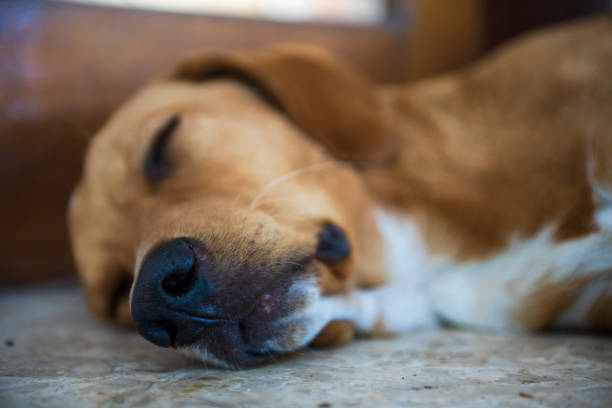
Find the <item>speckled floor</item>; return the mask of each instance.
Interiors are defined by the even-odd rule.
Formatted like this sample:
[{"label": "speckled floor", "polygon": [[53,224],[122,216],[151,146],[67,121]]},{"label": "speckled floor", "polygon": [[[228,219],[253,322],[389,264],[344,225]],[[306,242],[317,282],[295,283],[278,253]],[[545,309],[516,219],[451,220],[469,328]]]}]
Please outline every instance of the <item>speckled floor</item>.
[{"label": "speckled floor", "polygon": [[344,348],[321,351],[305,351],[293,358],[265,367],[243,371],[228,371],[206,368],[170,350],[161,349],[147,343],[135,333],[112,328],[94,320],[87,310],[78,288],[73,283],[0,292],[0,407],[152,407],[156,406],[207,407],[259,406],[324,407],[361,406],[365,407],[412,406],[453,407],[539,406],[612,407],[612,339],[575,335],[499,335],[450,330],[418,333],[408,337],[386,340],[362,340]]}]

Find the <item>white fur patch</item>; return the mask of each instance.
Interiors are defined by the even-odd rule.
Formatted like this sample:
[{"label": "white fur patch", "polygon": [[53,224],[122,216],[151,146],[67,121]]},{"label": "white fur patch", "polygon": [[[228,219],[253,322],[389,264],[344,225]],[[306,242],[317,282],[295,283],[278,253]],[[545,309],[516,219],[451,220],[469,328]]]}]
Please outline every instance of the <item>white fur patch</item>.
[{"label": "white fur patch", "polygon": [[595,215],[596,221],[599,227],[603,229],[603,228],[612,229],[612,192],[605,189],[597,183],[593,183],[592,186],[595,198],[595,202],[597,206],[596,214]]},{"label": "white fur patch", "polygon": [[[283,352],[292,351],[308,344],[323,328],[331,319],[325,312],[320,309],[320,291],[314,279],[309,280],[299,280],[293,283],[289,290],[288,300],[290,303],[293,296],[299,303],[305,302],[306,306],[303,310],[274,322],[274,325],[277,332],[282,333],[282,344],[278,338],[271,338],[266,342],[265,347],[269,350],[279,352]],[[293,338],[285,338],[288,331]]]},{"label": "white fur patch", "polygon": [[382,325],[387,333],[402,334],[418,329],[437,326],[437,320],[432,307],[431,300],[425,291],[403,291],[401,286],[385,286],[379,289],[357,291],[346,297],[329,297],[321,299],[318,307],[333,320],[350,320],[359,331],[370,332],[376,329],[378,325]]},{"label": "white fur patch", "polygon": [[[346,296],[336,296],[322,297],[318,296],[318,289],[314,285],[309,289],[314,294],[313,301],[304,311],[278,322],[279,328],[288,324],[298,324],[302,329],[295,332],[299,337],[292,340],[291,350],[308,344],[330,321],[345,320],[352,322],[359,331],[366,332],[371,332],[381,323],[387,332],[397,334],[406,333],[418,328],[435,327],[437,323],[430,300],[425,291],[404,292],[401,287],[385,286],[379,289],[371,290],[360,290]],[[274,339],[270,339],[266,345],[270,350],[279,351],[290,351],[281,345]]]},{"label": "white fur patch", "polygon": [[350,297],[333,297],[320,300],[326,315],[334,319],[349,319],[363,331],[369,331],[378,323],[383,323],[390,333],[403,333],[419,328],[437,326],[436,314],[457,325],[504,330],[521,328],[512,319],[513,314],[525,299],[532,295],[542,279],[572,286],[575,279],[590,278],[594,279],[568,316],[558,322],[573,326],[584,320],[585,311],[597,297],[609,289],[612,266],[612,230],[607,229],[580,239],[555,243],[553,227],[544,228],[536,235],[527,239],[511,238],[507,248],[495,255],[479,261],[457,264],[449,259],[430,255],[415,224],[408,219],[380,212],[376,215],[379,227],[387,246],[391,280],[384,286],[375,290],[354,292]]},{"label": "white fur patch", "polygon": [[605,228],[612,229],[612,206],[609,207],[605,208],[604,208],[597,211],[596,216],[596,221],[599,227],[601,228]]},{"label": "white fur patch", "polygon": [[229,364],[221,360],[216,357],[211,353],[205,349],[202,349],[196,346],[192,347],[180,348],[179,351],[191,358],[193,358],[203,362],[205,365],[209,364],[214,367],[230,369],[231,367]]},{"label": "white fur patch", "polygon": [[553,228],[545,228],[537,235],[528,239],[513,239],[506,250],[486,260],[453,266],[442,272],[432,286],[432,295],[439,313],[455,324],[491,329],[519,329],[519,325],[511,320],[511,316],[528,296],[532,295],[541,279],[545,279],[553,283],[572,285],[574,279],[591,278],[595,279],[603,272],[612,269],[612,232],[604,231],[579,239],[568,241],[558,244],[553,241]]},{"label": "white fur patch", "polygon": [[433,260],[427,251],[426,245],[423,241],[416,225],[410,219],[396,216],[382,210],[378,210],[375,215],[379,230],[383,238],[387,253],[387,263],[391,273],[391,281],[401,281],[405,285],[422,286],[427,279],[431,275],[433,267]]},{"label": "white fur patch", "polygon": [[589,179],[593,192],[593,196],[596,206],[595,220],[600,228],[612,229],[612,191],[604,187],[596,178],[594,174],[596,164],[591,150],[587,163],[587,171]]},{"label": "white fur patch", "polygon": [[420,328],[435,327],[438,323],[426,287],[437,262],[429,256],[415,224],[408,219],[396,217],[380,210],[376,215],[377,222],[387,248],[387,262],[391,273],[389,282],[382,287],[370,290],[359,290],[347,295],[341,296],[320,297],[307,309],[302,318],[308,321],[308,342],[327,324],[334,320],[347,320],[352,322],[358,330],[369,332],[382,325],[388,333],[405,333]]}]

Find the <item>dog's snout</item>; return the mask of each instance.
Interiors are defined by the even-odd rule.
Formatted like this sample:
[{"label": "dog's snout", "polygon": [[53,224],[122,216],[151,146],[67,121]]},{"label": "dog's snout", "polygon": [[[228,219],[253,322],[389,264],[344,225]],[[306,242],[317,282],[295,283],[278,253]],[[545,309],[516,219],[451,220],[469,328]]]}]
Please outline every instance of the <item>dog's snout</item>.
[{"label": "dog's snout", "polygon": [[241,364],[248,365],[274,358],[274,352],[267,349],[267,341],[281,325],[283,320],[307,307],[309,301],[302,294],[305,277],[314,265],[312,256],[290,254],[286,259],[275,258],[268,261],[263,258],[259,263],[247,262],[235,262],[235,254],[231,252],[214,251],[215,242],[182,237],[169,240],[154,248],[144,257],[133,288],[131,300],[131,313],[135,327],[143,337],[158,346],[192,350],[206,349],[212,356],[232,357]]},{"label": "dog's snout", "polygon": [[188,238],[177,238],[166,242],[151,251],[144,260],[134,287],[131,304],[132,318],[137,329],[146,339],[159,346],[165,347],[190,344],[200,336],[203,329],[202,322],[217,323],[210,310],[201,310],[211,292],[211,286],[205,277],[207,268],[207,256],[199,249],[197,254],[192,243]]}]

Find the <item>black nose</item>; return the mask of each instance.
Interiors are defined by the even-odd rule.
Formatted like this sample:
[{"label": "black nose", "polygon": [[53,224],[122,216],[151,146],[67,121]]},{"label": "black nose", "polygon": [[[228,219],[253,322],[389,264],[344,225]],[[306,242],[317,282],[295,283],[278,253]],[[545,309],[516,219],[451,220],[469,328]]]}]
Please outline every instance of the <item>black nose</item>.
[{"label": "black nose", "polygon": [[207,324],[215,323],[219,320],[214,318],[214,312],[205,300],[211,295],[212,289],[210,284],[204,277],[209,263],[206,255],[201,249],[195,250],[193,241],[187,238],[177,238],[166,242],[152,250],[145,258],[137,278],[131,300],[131,312],[135,326],[142,336],[156,345],[164,347],[186,345],[191,344],[200,337]]}]

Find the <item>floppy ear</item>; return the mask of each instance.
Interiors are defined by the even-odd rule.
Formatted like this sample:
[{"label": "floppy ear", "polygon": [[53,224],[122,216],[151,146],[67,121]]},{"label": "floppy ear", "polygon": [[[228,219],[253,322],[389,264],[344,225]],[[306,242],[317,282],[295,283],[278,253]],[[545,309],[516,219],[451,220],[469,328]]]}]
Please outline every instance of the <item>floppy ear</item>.
[{"label": "floppy ear", "polygon": [[222,77],[235,78],[254,88],[270,103],[285,113],[301,128],[338,158],[357,161],[383,160],[392,150],[392,136],[383,118],[381,106],[373,85],[366,78],[320,49],[310,46],[284,46],[253,53],[212,53],[189,59],[181,64],[172,75],[172,79],[198,81]]}]

